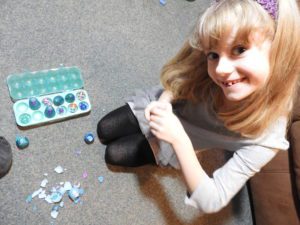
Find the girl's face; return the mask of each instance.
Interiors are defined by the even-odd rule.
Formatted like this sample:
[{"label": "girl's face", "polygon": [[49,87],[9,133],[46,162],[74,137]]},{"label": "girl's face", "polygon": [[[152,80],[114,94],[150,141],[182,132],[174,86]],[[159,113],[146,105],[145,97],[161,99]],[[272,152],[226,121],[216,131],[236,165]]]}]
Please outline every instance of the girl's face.
[{"label": "girl's face", "polygon": [[262,40],[258,32],[254,33],[250,36],[248,41],[243,43],[242,41],[235,40],[235,33],[231,32],[229,35],[221,40],[216,48],[205,51],[208,63],[208,74],[215,83],[222,88],[225,97],[226,103],[233,103],[244,99],[260,88],[265,84],[270,72],[270,67],[269,58],[271,45],[271,41],[267,39],[266,40]]}]

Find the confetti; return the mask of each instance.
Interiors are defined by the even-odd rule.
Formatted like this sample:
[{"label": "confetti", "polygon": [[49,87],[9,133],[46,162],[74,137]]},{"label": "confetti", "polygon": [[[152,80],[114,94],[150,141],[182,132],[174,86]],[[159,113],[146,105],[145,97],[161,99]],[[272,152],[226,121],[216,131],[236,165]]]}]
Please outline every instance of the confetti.
[{"label": "confetti", "polygon": [[[49,180],[45,179],[44,178],[41,182],[40,186],[42,187],[35,191],[31,194],[26,197],[26,202],[30,204],[37,195],[40,199],[42,199],[49,204],[53,204],[50,215],[54,219],[56,219],[59,214],[60,207],[61,208],[63,208],[65,204],[64,205],[63,199],[66,192],[66,194],[72,202],[76,204],[78,203],[82,204],[81,196],[85,193],[84,188],[80,188],[80,182],[74,182],[73,185],[70,181],[60,182],[55,186],[51,187],[49,191],[48,192],[44,189],[47,185]],[[62,166],[58,166],[54,169],[56,173],[61,173],[66,170]],[[87,172],[84,172],[84,176],[87,176]],[[37,208],[34,204],[35,208],[34,209],[36,212]]]},{"label": "confetti", "polygon": [[29,203],[32,201],[32,195],[28,195],[26,199],[26,202]]},{"label": "confetti", "polygon": [[84,172],[82,176],[84,177],[82,178],[87,178],[88,174],[87,172]]},{"label": "confetti", "polygon": [[80,157],[81,151],[80,149],[76,149],[75,152],[75,153],[78,157],[79,155]]},{"label": "confetti", "polygon": [[104,178],[103,176],[99,176],[98,179],[98,180],[101,184],[102,182],[103,184]]}]

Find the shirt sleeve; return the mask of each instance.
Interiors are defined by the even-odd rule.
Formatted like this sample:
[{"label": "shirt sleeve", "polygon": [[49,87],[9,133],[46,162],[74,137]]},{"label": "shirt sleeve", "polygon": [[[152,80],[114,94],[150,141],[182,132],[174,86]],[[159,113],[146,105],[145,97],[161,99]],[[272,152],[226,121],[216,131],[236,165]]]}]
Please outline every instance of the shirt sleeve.
[{"label": "shirt sleeve", "polygon": [[288,149],[289,144],[285,137],[286,136],[287,118],[285,117],[280,117],[266,129],[263,135],[257,139],[248,141],[246,145],[241,146],[237,149],[235,151],[232,157],[221,167],[215,171],[211,178],[206,174],[190,197],[186,196],[185,201],[186,204],[193,206],[205,213],[211,213],[216,212],[226,206],[229,202],[245,184],[248,180],[258,172],[275,156],[279,149],[284,150]]},{"label": "shirt sleeve", "polygon": [[210,213],[217,212],[229,203],[229,202],[245,184],[249,178],[250,178],[256,173],[274,157],[278,151],[277,150],[257,145],[249,145],[237,150],[229,160],[220,168],[214,172],[212,178],[207,175],[203,178],[196,189],[189,198],[187,195],[185,198],[185,203],[199,209],[202,213]]}]

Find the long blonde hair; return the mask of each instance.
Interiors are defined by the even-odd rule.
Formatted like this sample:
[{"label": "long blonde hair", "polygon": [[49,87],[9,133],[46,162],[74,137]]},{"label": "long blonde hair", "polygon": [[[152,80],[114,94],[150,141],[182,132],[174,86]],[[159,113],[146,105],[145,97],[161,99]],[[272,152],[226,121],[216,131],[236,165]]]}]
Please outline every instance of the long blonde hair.
[{"label": "long blonde hair", "polygon": [[238,108],[225,113],[218,113],[219,118],[223,121],[226,127],[230,130],[241,134],[246,137],[255,137],[259,135],[273,122],[281,116],[290,116],[291,106],[296,96],[297,84],[299,79],[300,57],[300,46],[299,39],[300,35],[299,24],[299,10],[295,0],[278,0],[278,17],[275,21],[256,1],[250,0],[224,0],[209,7],[200,18],[196,26],[195,31],[174,58],[172,59],[163,67],[161,75],[161,81],[164,87],[172,92],[175,100],[190,100],[196,102],[203,102],[212,100],[215,108],[217,112],[222,103],[223,95],[222,91],[209,77],[207,71],[207,60],[203,50],[218,44],[218,41],[234,28],[238,30],[238,38],[248,39],[251,32],[258,30],[263,32],[262,34],[264,38],[268,38],[272,40],[270,59],[270,66],[271,72],[269,78],[264,87],[258,90],[240,102]]}]

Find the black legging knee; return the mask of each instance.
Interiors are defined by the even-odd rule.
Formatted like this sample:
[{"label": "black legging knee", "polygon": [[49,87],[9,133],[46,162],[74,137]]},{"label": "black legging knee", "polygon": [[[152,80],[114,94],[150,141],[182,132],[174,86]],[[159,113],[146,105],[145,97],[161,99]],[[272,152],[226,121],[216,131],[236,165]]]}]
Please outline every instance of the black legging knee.
[{"label": "black legging knee", "polygon": [[134,134],[122,137],[112,142],[107,146],[105,154],[105,162],[113,165],[126,166],[132,167],[141,166],[150,163],[154,163],[155,159],[150,146],[146,138],[140,133],[136,133],[138,134]]},{"label": "black legging knee", "polygon": [[105,161],[110,164],[124,166],[128,166],[132,167],[139,166],[149,163],[154,163],[155,159],[151,148],[147,140],[140,130],[138,122],[136,118],[130,108],[129,105],[125,105],[111,112],[102,118],[99,122],[97,127],[97,131],[99,138],[102,143],[107,145],[105,156]]},{"label": "black legging knee", "polygon": [[130,108],[128,104],[125,105],[112,111],[102,118],[99,122],[97,128],[97,133],[100,140],[103,144],[107,144],[121,137],[137,133],[141,133],[138,122]]}]

